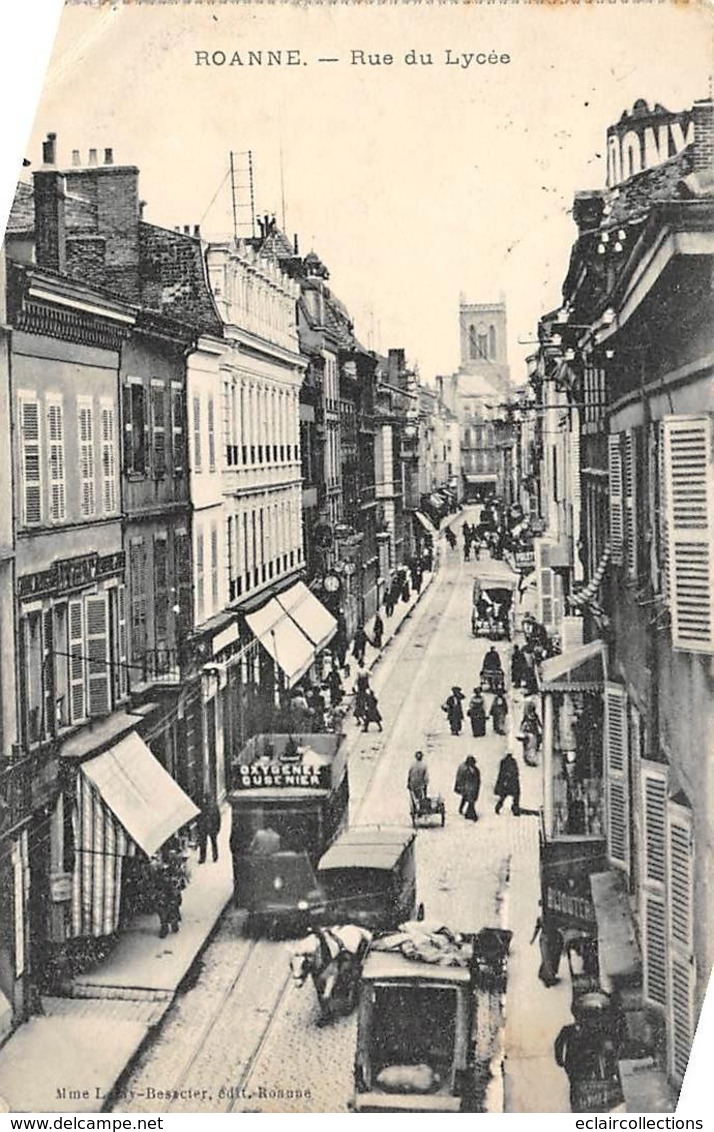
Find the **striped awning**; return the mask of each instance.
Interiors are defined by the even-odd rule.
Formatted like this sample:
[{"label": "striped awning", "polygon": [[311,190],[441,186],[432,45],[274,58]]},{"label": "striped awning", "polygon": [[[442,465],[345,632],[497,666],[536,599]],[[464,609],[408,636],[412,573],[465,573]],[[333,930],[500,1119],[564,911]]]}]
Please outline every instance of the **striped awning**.
[{"label": "striped awning", "polygon": [[583,589],[576,593],[569,596],[568,601],[571,606],[580,607],[587,605],[592,604],[597,595],[598,590],[601,584],[611,557],[611,548],[609,542],[605,548],[600,561],[593,576]]},{"label": "striped awning", "polygon": [[113,934],[118,929],[121,897],[123,858],[134,855],[136,846],[118,821],[104,804],[98,792],[83,774],[77,776],[76,806],[72,816],[75,847],[75,856],[72,883],[72,913],[70,929],[71,937],[101,937]]}]

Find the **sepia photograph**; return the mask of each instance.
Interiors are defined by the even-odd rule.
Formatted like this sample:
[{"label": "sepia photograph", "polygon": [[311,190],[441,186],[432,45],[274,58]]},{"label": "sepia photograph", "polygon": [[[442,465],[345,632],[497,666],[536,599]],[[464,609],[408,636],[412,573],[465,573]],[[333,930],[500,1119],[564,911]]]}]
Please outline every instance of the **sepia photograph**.
[{"label": "sepia photograph", "polygon": [[[702,1128],[707,1094],[703,1012],[714,952],[714,18],[711,4],[653,0],[415,2],[188,0],[35,0],[22,36],[9,0],[0,27],[7,122],[0,140],[0,1112],[172,1118],[181,1114],[589,1114],[592,1127]],[[608,1115],[663,1114],[641,1124]]]}]

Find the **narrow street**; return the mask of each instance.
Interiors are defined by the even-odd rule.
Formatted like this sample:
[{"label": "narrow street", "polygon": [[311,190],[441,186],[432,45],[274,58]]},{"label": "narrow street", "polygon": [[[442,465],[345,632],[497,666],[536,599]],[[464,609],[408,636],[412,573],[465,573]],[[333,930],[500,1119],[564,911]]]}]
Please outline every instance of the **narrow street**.
[{"label": "narrow street", "polygon": [[[468,722],[460,737],[451,736],[442,705],[452,685],[459,684],[467,695],[476,683],[488,642],[472,637],[470,622],[472,585],[479,569],[509,569],[483,555],[481,562],[464,562],[460,544],[455,550],[443,549],[441,566],[431,585],[372,674],[385,723],[383,732],[361,733],[350,720],[347,739],[350,753],[351,824],[409,824],[406,774],[415,750],[422,748],[428,761],[431,794],[442,793],[447,805],[447,826],[421,829],[417,839],[418,900],[424,902],[427,919],[443,922],[458,930],[472,931],[486,925],[508,927],[508,879],[513,858],[538,854],[537,818],[493,813],[493,785],[507,739],[493,735],[490,720],[485,738],[472,739]],[[356,1016],[319,1027],[317,1004],[311,982],[299,991],[288,980],[289,945],[284,942],[247,940],[242,934],[242,915],[229,909],[199,965],[194,986],[179,998],[151,1046],[144,1052],[114,1103],[116,1111],[165,1111],[324,1112],[346,1107],[351,1096]],[[476,826],[459,817],[453,783],[457,765],[469,753],[475,754],[483,776]],[[540,771],[522,766],[521,759],[522,806],[535,809],[539,803]],[[506,672],[511,647],[498,645]],[[538,894],[533,891],[532,923],[536,917]],[[501,1103],[496,1088],[492,1106]]]}]

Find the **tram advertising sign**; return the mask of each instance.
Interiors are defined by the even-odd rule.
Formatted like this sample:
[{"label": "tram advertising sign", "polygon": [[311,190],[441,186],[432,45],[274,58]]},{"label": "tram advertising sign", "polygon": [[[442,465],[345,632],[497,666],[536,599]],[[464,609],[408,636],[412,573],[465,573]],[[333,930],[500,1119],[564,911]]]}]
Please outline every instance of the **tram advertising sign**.
[{"label": "tram advertising sign", "polygon": [[608,867],[605,844],[602,839],[569,839],[565,840],[549,841],[541,840],[540,856],[543,918],[559,929],[574,929],[594,933],[596,926],[596,915],[591,893],[589,879],[591,874],[606,871]]},{"label": "tram advertising sign", "polygon": [[236,769],[236,777],[233,788],[239,790],[262,789],[291,789],[295,788],[318,789],[329,789],[331,784],[331,769],[329,765],[317,766],[307,766],[299,762],[286,762],[276,763],[239,764]]}]

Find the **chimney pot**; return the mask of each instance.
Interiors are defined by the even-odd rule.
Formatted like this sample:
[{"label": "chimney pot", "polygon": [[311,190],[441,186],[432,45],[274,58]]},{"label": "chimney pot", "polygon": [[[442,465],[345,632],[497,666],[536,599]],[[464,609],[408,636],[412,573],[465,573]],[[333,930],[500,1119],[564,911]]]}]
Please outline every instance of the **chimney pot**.
[{"label": "chimney pot", "polygon": [[201,225],[195,224],[193,228],[193,233],[195,238],[200,238],[200,226]]},{"label": "chimney pot", "polygon": [[143,220],[144,210],[146,206],[146,201],[142,200],[138,201],[139,213],[139,220]]},{"label": "chimney pot", "polygon": [[48,133],[46,141],[42,143],[42,156],[44,165],[53,166],[56,164],[56,133]]},{"label": "chimney pot", "polygon": [[183,234],[186,235],[190,235],[190,225],[184,225],[183,228]]},{"label": "chimney pot", "polygon": [[97,166],[97,150],[94,148],[89,148],[88,163],[91,166]]},{"label": "chimney pot", "polygon": [[113,148],[104,148],[104,165],[113,165]]},{"label": "chimney pot", "polygon": [[294,252],[296,256],[299,255],[299,248],[298,235],[296,232],[294,235]]},{"label": "chimney pot", "polygon": [[80,150],[76,149],[72,149],[72,166],[81,166]]}]

